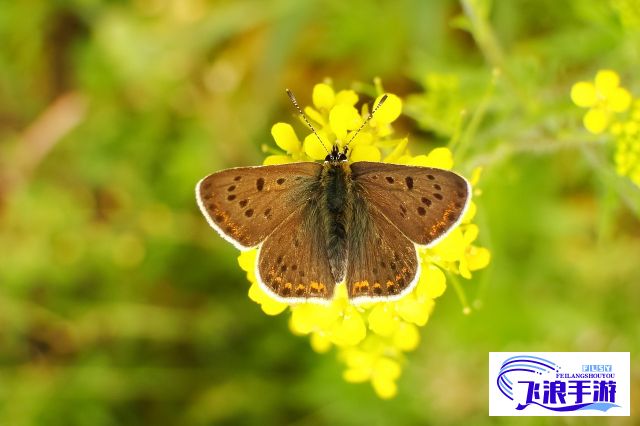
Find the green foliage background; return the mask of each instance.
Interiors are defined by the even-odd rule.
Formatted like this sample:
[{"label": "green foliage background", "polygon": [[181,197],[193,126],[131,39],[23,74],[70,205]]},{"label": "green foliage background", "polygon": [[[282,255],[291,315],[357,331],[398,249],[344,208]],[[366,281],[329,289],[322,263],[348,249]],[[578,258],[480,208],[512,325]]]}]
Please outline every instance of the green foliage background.
[{"label": "green foliage background", "polygon": [[[515,420],[487,417],[487,351],[632,351],[632,414],[640,408],[640,284],[640,190],[614,172],[608,138],[589,136],[580,123],[582,111],[570,103],[569,89],[576,80],[590,80],[599,68],[615,69],[631,92],[640,95],[640,5],[634,0],[420,1],[270,1],[140,0],[132,2],[87,0],[47,1],[27,0],[0,4],[0,425],[28,425],[399,424],[510,424]],[[338,88],[353,87],[369,95],[377,75],[387,90],[409,99],[397,133],[410,134],[412,153],[446,145],[462,109],[465,144],[455,152],[458,169],[468,174],[477,166],[484,166],[478,202],[481,243],[492,250],[492,266],[463,286],[475,310],[466,316],[452,288],[439,301],[418,350],[410,355],[396,399],[381,402],[368,385],[346,384],[334,356],[314,354],[305,339],[289,334],[286,315],[267,318],[247,296],[248,283],[236,263],[237,251],[211,231],[195,206],[193,187],[203,175],[227,167],[261,163],[263,144],[274,146],[268,130],[275,121],[291,121],[292,109],[283,91],[288,86],[308,105],[313,85],[330,76]],[[552,424],[550,419],[528,418],[518,424]],[[609,422],[631,425],[633,417]]]}]

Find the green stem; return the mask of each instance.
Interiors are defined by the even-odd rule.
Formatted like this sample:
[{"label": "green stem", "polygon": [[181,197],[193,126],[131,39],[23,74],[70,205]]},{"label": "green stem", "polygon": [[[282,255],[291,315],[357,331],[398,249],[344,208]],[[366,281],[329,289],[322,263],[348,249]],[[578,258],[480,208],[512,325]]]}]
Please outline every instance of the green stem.
[{"label": "green stem", "polygon": [[470,306],[465,292],[461,284],[456,276],[450,272],[446,272],[447,275],[450,281],[453,286],[456,293],[463,308],[463,313],[468,316],[472,310]]},{"label": "green stem", "polygon": [[481,11],[477,0],[461,0],[461,5],[465,15],[468,19],[471,26],[470,31],[478,46],[488,62],[493,68],[504,69],[504,55],[491,26],[487,19],[488,11]]},{"label": "green stem", "polygon": [[455,125],[455,129],[453,134],[448,144],[448,148],[453,152],[457,149],[457,145],[458,145],[462,137],[462,129],[464,124],[465,118],[467,115],[467,110],[463,108],[460,112]]},{"label": "green stem", "polygon": [[466,129],[464,130],[457,148],[453,156],[459,160],[463,158],[481,123],[484,118],[495,89],[500,72],[494,71],[492,80],[487,89],[480,103],[473,113]]}]

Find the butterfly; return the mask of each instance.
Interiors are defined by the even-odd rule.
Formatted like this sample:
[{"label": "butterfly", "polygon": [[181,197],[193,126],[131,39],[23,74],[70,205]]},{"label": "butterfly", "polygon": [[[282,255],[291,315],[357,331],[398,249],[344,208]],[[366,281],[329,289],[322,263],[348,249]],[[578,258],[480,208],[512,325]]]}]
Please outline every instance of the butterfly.
[{"label": "butterfly", "polygon": [[[262,289],[277,300],[287,303],[311,302],[326,303],[331,301],[336,285],[345,280],[350,303],[358,303],[400,299],[414,288],[420,275],[418,247],[432,247],[459,224],[470,202],[471,190],[467,179],[453,172],[436,168],[361,161],[351,163],[348,159],[348,143],[342,151],[336,143],[323,162],[307,162],[226,169],[207,176],[196,184],[197,204],[211,227],[238,249],[245,250],[258,247],[255,276]],[[322,143],[314,128],[301,111],[293,94],[287,90],[289,96],[303,118]],[[386,99],[385,94],[356,133],[360,131]]]}]

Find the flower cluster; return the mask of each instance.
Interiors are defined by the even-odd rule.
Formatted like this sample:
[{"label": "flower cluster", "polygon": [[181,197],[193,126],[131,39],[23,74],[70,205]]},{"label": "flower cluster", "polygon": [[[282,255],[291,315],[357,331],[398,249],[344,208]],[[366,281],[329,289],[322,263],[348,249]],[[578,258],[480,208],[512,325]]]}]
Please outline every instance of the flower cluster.
[{"label": "flower cluster", "polygon": [[596,75],[594,83],[582,81],[573,85],[571,92],[571,98],[576,105],[588,109],[583,118],[583,124],[590,133],[599,134],[607,131],[615,138],[616,150],[614,157],[617,173],[623,176],[627,176],[640,188],[640,99],[634,99],[628,90],[620,86],[620,78],[616,72],[609,70],[600,70]]},{"label": "flower cluster", "polygon": [[640,187],[640,98],[633,101],[631,110],[627,120],[614,123],[611,128],[611,133],[616,137],[616,151],[614,157],[617,173],[623,176],[628,176],[634,184]]},{"label": "flower cluster", "polygon": [[[339,359],[345,364],[344,379],[350,382],[370,382],[380,398],[392,398],[397,392],[396,382],[401,373],[405,353],[416,348],[420,339],[419,327],[427,323],[436,300],[446,289],[446,274],[456,274],[469,279],[472,272],[486,267],[490,260],[490,252],[485,248],[474,245],[479,228],[471,222],[476,210],[473,202],[460,225],[434,247],[420,250],[421,272],[418,283],[412,292],[399,300],[355,305],[350,304],[344,284],[337,285],[334,298],[329,305],[307,304],[288,305],[273,299],[259,287],[254,274],[257,250],[240,253],[239,263],[251,283],[248,296],[260,305],[263,311],[270,315],[277,315],[289,308],[291,313],[289,324],[292,332],[299,335],[309,335],[312,348],[321,354],[336,346]],[[352,143],[351,161],[383,161],[401,164],[427,166],[451,169],[453,165],[452,153],[446,148],[437,148],[426,154],[413,156],[408,152],[406,138],[394,138],[391,124],[402,112],[402,99],[389,93],[388,98]],[[326,144],[348,140],[352,132],[360,127],[369,114],[368,105],[357,110],[358,95],[349,89],[335,92],[330,84],[317,84],[313,91],[313,106],[303,109]],[[301,141],[288,123],[276,123],[271,130],[278,147],[285,152],[268,156],[264,164],[278,164],[287,162],[322,159],[327,154],[314,135],[310,134]]]}]

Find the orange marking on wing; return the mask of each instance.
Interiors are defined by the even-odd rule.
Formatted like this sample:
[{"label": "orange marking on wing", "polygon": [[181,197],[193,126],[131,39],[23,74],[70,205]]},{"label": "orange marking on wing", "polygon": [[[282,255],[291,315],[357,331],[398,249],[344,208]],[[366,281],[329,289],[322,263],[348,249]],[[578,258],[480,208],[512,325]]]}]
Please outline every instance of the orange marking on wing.
[{"label": "orange marking on wing", "polygon": [[431,237],[435,237],[439,234],[450,225],[449,223],[451,215],[455,215],[456,208],[454,203],[449,203],[448,207],[446,208],[442,219],[438,220],[430,229],[428,232]]},{"label": "orange marking on wing", "polygon": [[311,282],[310,287],[310,292],[313,294],[317,294],[326,295],[327,289],[325,285],[321,283],[317,282],[313,281],[315,282]]},{"label": "orange marking on wing", "polygon": [[224,210],[217,208],[214,211],[214,217],[219,217],[222,219],[220,221],[216,220],[220,225],[225,225],[224,229],[226,233],[227,233],[242,243],[243,242],[248,240],[247,235],[243,232],[241,232],[241,228],[237,224],[230,222],[230,215]]},{"label": "orange marking on wing", "polygon": [[[285,283],[282,289],[281,294],[285,296],[290,295],[293,289],[293,285],[289,282],[288,282],[286,283]],[[281,282],[283,280],[279,277],[280,279]]]},{"label": "orange marking on wing", "polygon": [[356,296],[357,295],[370,292],[369,291],[369,285],[368,281],[359,281],[354,283],[353,288],[353,292]]}]

